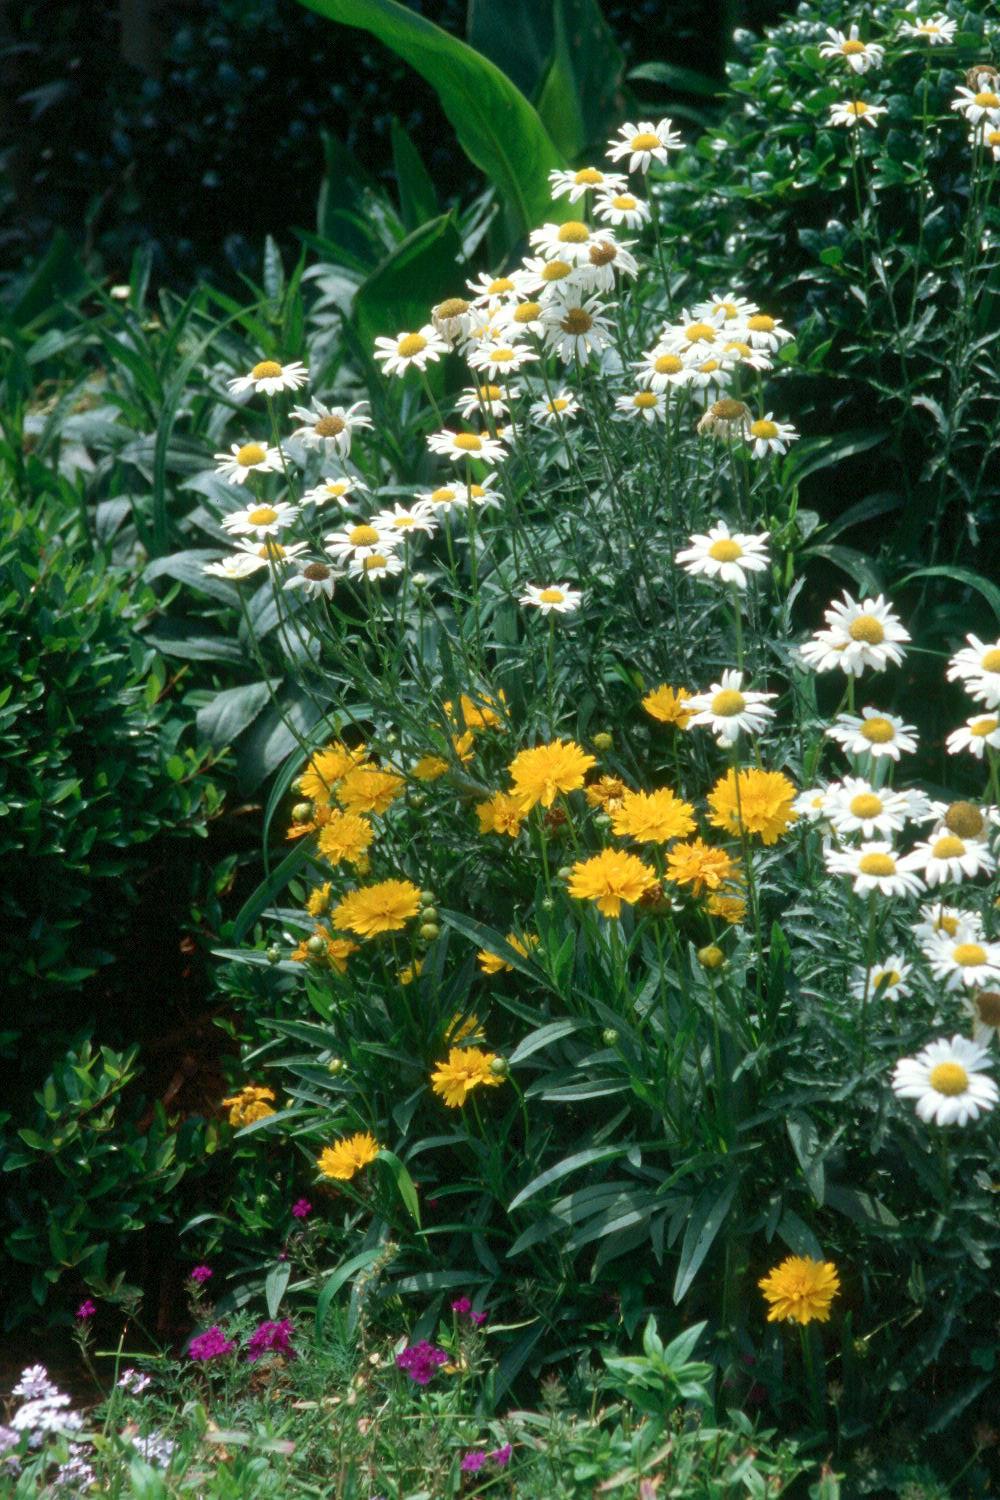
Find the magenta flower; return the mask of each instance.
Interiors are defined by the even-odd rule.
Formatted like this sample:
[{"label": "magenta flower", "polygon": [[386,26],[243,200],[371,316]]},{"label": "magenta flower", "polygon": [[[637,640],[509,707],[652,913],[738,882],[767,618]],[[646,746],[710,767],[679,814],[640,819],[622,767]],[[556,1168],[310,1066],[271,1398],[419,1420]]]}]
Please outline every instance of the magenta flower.
[{"label": "magenta flower", "polygon": [[462,1459],[459,1467],[461,1472],[468,1473],[475,1473],[481,1470],[485,1464],[487,1456],[484,1450],[475,1449],[468,1452]]},{"label": "magenta flower", "polygon": [[496,1450],[491,1451],[488,1455],[489,1460],[498,1467],[502,1468],[508,1465],[512,1456],[512,1445],[508,1442]]},{"label": "magenta flower", "polygon": [[294,1358],[295,1352],[291,1346],[290,1339],[294,1329],[291,1320],[283,1319],[279,1321],[265,1321],[260,1324],[248,1341],[247,1360],[253,1363],[265,1353],[275,1353]]},{"label": "magenta flower", "polygon": [[227,1339],[222,1329],[218,1325],[214,1325],[202,1334],[192,1339],[188,1347],[188,1354],[191,1359],[202,1362],[207,1362],[213,1359],[227,1355],[235,1351],[236,1347],[235,1343]]},{"label": "magenta flower", "polygon": [[451,1302],[451,1310],[455,1313],[460,1316],[468,1315],[472,1309],[471,1301],[466,1295]]},{"label": "magenta flower", "polygon": [[294,1203],[291,1209],[291,1213],[293,1217],[304,1220],[310,1216],[312,1212],[312,1205],[307,1199],[301,1198]]},{"label": "magenta flower", "polygon": [[425,1340],[416,1345],[409,1346],[396,1356],[397,1367],[408,1375],[411,1380],[420,1385],[427,1385],[440,1366],[448,1363],[448,1355],[443,1349],[433,1346]]},{"label": "magenta flower", "polygon": [[190,1280],[200,1286],[207,1282],[214,1274],[212,1268],[203,1264],[194,1267],[190,1274]]},{"label": "magenta flower", "polygon": [[88,1321],[96,1315],[97,1309],[95,1303],[89,1298],[82,1302],[76,1311],[75,1316],[80,1321]]}]

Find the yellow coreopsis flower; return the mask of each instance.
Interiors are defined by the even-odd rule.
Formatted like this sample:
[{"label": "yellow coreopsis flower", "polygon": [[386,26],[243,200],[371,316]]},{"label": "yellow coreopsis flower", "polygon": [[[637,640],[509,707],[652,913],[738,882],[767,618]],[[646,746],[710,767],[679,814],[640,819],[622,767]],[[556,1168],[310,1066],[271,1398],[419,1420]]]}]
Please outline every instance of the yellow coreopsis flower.
[{"label": "yellow coreopsis flower", "polygon": [[[350,939],[335,936],[325,927],[319,924],[308,939],[303,939],[290,955],[292,960],[298,962],[310,962],[330,967],[340,974],[347,973],[347,959],[355,952],[359,951],[359,945]],[[326,945],[322,952],[313,952],[309,943],[318,938]]]},{"label": "yellow coreopsis flower", "polygon": [[336,789],[336,797],[345,811],[357,814],[382,814],[402,792],[405,786],[404,778],[396,773],[370,766],[360,766],[344,775]]},{"label": "yellow coreopsis flower", "polygon": [[648,714],[659,722],[676,725],[679,729],[685,729],[694,711],[683,708],[690,695],[683,687],[675,689],[662,684],[642,698],[642,706]]},{"label": "yellow coreopsis flower", "polygon": [[448,762],[439,756],[429,754],[420,758],[413,766],[410,773],[413,778],[422,781],[433,781],[446,774],[449,768]]},{"label": "yellow coreopsis flower", "polygon": [[714,826],[737,835],[742,831],[759,835],[765,845],[773,845],[796,818],[792,804],[797,794],[794,784],[782,773],[749,768],[735,773],[732,769],[716,783],[708,797],[711,814],[709,820]]},{"label": "yellow coreopsis flower", "polygon": [[575,742],[558,739],[550,743],[522,751],[514,758],[509,768],[512,784],[512,792],[525,814],[538,804],[550,808],[557,796],[583,787],[585,773],[596,763],[595,757],[585,752]]},{"label": "yellow coreopsis flower", "polygon": [[232,1127],[239,1128],[274,1114],[275,1110],[271,1106],[275,1099],[275,1094],[270,1088],[253,1085],[246,1085],[235,1095],[221,1101],[223,1106],[229,1109],[229,1122]]},{"label": "yellow coreopsis flower", "polygon": [[746,913],[746,899],[743,895],[720,892],[712,892],[708,897],[705,904],[705,909],[709,915],[717,916],[731,924],[738,924],[743,921]]},{"label": "yellow coreopsis flower", "polygon": [[347,894],[333,912],[333,922],[335,926],[353,931],[366,940],[382,933],[401,930],[409,919],[416,915],[420,907],[420,890],[411,881],[391,879],[369,887],[363,887]]},{"label": "yellow coreopsis flower", "polygon": [[626,791],[619,807],[612,812],[612,827],[615,835],[632,837],[639,842],[665,843],[676,838],[682,838],[695,831],[696,826],[693,807],[681,799],[670,788],[661,788],[650,793]]},{"label": "yellow coreopsis flower", "polygon": [[439,1062],[431,1077],[433,1090],[449,1108],[462,1108],[472,1090],[480,1086],[497,1087],[503,1079],[493,1071],[491,1066],[496,1060],[496,1054],[485,1052],[476,1047],[451,1047],[446,1061]]},{"label": "yellow coreopsis flower", "polygon": [[619,777],[604,775],[583,789],[588,806],[599,808],[610,813],[620,806],[623,798],[629,789]]},{"label": "yellow coreopsis flower", "polygon": [[415,959],[412,963],[406,966],[397,973],[397,977],[401,985],[405,987],[413,983],[422,974],[424,963],[423,959]]},{"label": "yellow coreopsis flower", "polygon": [[634,905],[657,881],[656,872],[634,855],[617,849],[606,849],[589,859],[575,863],[572,867],[568,888],[570,894],[576,898],[593,900],[604,916],[615,918],[620,916],[622,901]]},{"label": "yellow coreopsis flower", "polygon": [[325,882],[311,890],[306,902],[306,910],[311,916],[318,917],[324,915],[328,912],[331,901],[331,882]]},{"label": "yellow coreopsis flower", "polygon": [[323,1150],[316,1162],[317,1169],[324,1176],[332,1179],[346,1181],[350,1180],[362,1169],[376,1159],[382,1147],[369,1132],[360,1132],[348,1138],[341,1139]]},{"label": "yellow coreopsis flower", "polygon": [[[484,949],[479,951],[477,955],[480,967],[484,973],[491,975],[501,972],[511,972],[514,966],[499,956]],[[539,943],[538,935],[528,934],[522,940],[515,933],[511,932],[506,935],[506,943],[524,958],[529,957],[529,951]]]},{"label": "yellow coreopsis flower", "polygon": [[328,863],[335,866],[345,862],[357,864],[373,841],[374,831],[368,821],[356,813],[334,809],[329,819],[319,832],[318,851]]},{"label": "yellow coreopsis flower", "polygon": [[462,725],[464,729],[474,732],[500,726],[501,719],[496,706],[505,704],[505,695],[501,689],[495,699],[488,696],[477,702],[465,693],[459,695],[459,711],[455,711],[454,705],[450,700],[444,703],[443,708],[446,715]]},{"label": "yellow coreopsis flower", "polygon": [[339,741],[335,741],[313,756],[299,780],[302,795],[321,805],[329,803],[336,785],[347,773],[367,759],[367,753],[362,746],[352,750]]},{"label": "yellow coreopsis flower", "polygon": [[833,1263],[817,1261],[808,1257],[790,1256],[758,1283],[769,1305],[768,1321],[794,1321],[804,1325],[814,1321],[825,1322],[829,1320],[832,1299],[840,1289],[839,1275]]},{"label": "yellow coreopsis flower", "polygon": [[726,851],[709,845],[699,838],[673,847],[667,857],[667,873],[670,880],[679,885],[690,885],[694,894],[698,895],[705,889],[716,890],[725,883],[732,882],[738,873],[738,866]]},{"label": "yellow coreopsis flower", "polygon": [[506,792],[498,791],[487,801],[476,805],[476,810],[479,821],[481,833],[497,833],[513,838],[517,836],[520,831],[525,814],[520,803],[516,797]]}]

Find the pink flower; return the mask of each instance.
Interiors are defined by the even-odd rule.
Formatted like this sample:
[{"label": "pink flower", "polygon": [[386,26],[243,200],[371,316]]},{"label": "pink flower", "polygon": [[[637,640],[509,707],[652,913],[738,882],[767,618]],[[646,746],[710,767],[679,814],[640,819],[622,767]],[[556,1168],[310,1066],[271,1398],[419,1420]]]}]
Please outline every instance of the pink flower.
[{"label": "pink flower", "polygon": [[77,1319],[84,1322],[89,1320],[95,1316],[97,1309],[95,1303],[89,1298],[82,1302],[76,1311],[75,1315]]},{"label": "pink flower", "polygon": [[470,1314],[472,1306],[471,1301],[466,1295],[451,1302],[451,1310],[460,1316]]},{"label": "pink flower", "polygon": [[212,1268],[203,1264],[194,1267],[190,1274],[190,1280],[198,1285],[202,1285],[208,1281],[214,1274]]},{"label": "pink flower", "polygon": [[235,1351],[236,1347],[235,1343],[227,1339],[222,1329],[218,1325],[214,1325],[202,1334],[192,1339],[188,1347],[188,1355],[193,1360],[204,1362],[227,1355]]},{"label": "pink flower", "polygon": [[498,1467],[506,1467],[509,1463],[512,1456],[512,1445],[507,1443],[496,1450],[491,1451],[488,1455],[489,1460]]},{"label": "pink flower", "polygon": [[433,1346],[426,1341],[422,1341],[418,1344],[409,1346],[396,1356],[397,1367],[404,1372],[417,1384],[427,1385],[440,1366],[448,1362],[448,1355],[443,1349]]},{"label": "pink flower", "polygon": [[301,1198],[294,1203],[291,1209],[291,1213],[293,1217],[304,1220],[310,1216],[312,1212],[312,1205],[307,1199]]},{"label": "pink flower", "polygon": [[487,1456],[485,1451],[476,1449],[468,1452],[460,1462],[460,1472],[475,1473],[482,1469],[486,1461]]},{"label": "pink flower", "polygon": [[277,1321],[265,1321],[261,1323],[250,1338],[248,1343],[247,1360],[253,1363],[265,1353],[272,1352],[294,1358],[295,1352],[291,1346],[290,1339],[294,1330],[292,1322],[288,1319]]}]

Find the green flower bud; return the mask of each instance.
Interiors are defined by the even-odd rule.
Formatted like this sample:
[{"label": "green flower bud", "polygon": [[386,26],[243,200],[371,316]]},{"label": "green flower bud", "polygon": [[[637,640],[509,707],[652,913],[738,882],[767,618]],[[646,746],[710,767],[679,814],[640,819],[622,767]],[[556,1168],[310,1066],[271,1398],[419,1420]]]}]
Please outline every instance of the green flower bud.
[{"label": "green flower bud", "polygon": [[437,899],[435,894],[432,890],[428,889],[420,892],[420,902],[422,906],[434,905]]},{"label": "green flower bud", "polygon": [[557,874],[557,878],[561,881],[568,881],[572,875],[572,867],[564,866],[558,869]]},{"label": "green flower bud", "polygon": [[700,964],[706,969],[713,970],[721,966],[725,961],[725,955],[722,949],[713,943],[697,950],[697,958]]},{"label": "green flower bud", "polygon": [[436,923],[438,920],[438,912],[434,906],[428,905],[422,909],[421,915],[424,922],[429,923]]},{"label": "green flower bud", "polygon": [[489,1066],[493,1076],[500,1078],[506,1078],[509,1073],[509,1065],[507,1059],[501,1056],[494,1057]]},{"label": "green flower bud", "polygon": [[331,1075],[336,1076],[344,1070],[345,1064],[341,1058],[337,1057],[332,1057],[327,1064],[327,1070]]},{"label": "green flower bud", "polygon": [[275,964],[281,961],[282,954],[280,948],[273,944],[266,949],[266,956],[270,964]]},{"label": "green flower bud", "polygon": [[321,957],[327,955],[328,949],[327,940],[320,935],[313,935],[307,942],[306,946],[308,952],[314,956]]},{"label": "green flower bud", "polygon": [[419,936],[423,941],[430,942],[437,938],[440,934],[440,928],[435,922],[425,922],[419,929]]},{"label": "green flower bud", "polygon": [[593,736],[592,741],[594,748],[600,752],[610,751],[614,746],[614,739],[612,734],[608,732],[599,732]]},{"label": "green flower bud", "polygon": [[610,1048],[616,1046],[619,1039],[619,1032],[613,1028],[606,1028],[602,1034],[602,1040],[605,1046]]},{"label": "green flower bud", "polygon": [[306,801],[295,804],[292,810],[292,818],[293,822],[301,824],[311,821],[314,809],[311,802]]}]

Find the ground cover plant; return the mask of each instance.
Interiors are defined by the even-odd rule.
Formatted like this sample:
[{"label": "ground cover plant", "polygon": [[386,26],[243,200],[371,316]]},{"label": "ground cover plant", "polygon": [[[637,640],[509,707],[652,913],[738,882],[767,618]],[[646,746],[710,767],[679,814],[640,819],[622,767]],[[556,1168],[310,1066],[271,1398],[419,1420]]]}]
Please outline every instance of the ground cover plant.
[{"label": "ground cover plant", "polygon": [[[172,386],[172,417],[191,415],[183,459],[198,509],[163,525],[214,544],[157,556],[156,573],[189,583],[193,609],[216,611],[206,657],[235,635],[254,683],[204,694],[203,709],[242,732],[266,712],[270,781],[262,828],[270,867],[219,957],[248,975],[244,1023],[254,1034],[225,1098],[236,1187],[187,1229],[202,1254],[196,1335],[184,1351],[240,1433],[263,1422],[243,1388],[238,1351],[287,1357],[304,1316],[311,1359],[271,1370],[325,1386],[341,1329],[402,1390],[464,1380],[475,1328],[488,1328],[491,1366],[473,1406],[485,1425],[555,1368],[585,1391],[595,1350],[649,1424],[575,1466],[571,1482],[635,1493],[749,1493],[798,1492],[901,1495],[988,1494],[995,1449],[996,1048],[1000,1003],[996,894],[1000,594],[965,554],[990,516],[993,410],[980,394],[993,337],[971,326],[991,297],[1000,94],[964,12],[929,16],[883,9],[870,35],[809,23],[784,34],[784,54],[823,77],[821,145],[857,192],[854,237],[824,264],[866,310],[860,327],[825,329],[822,298],[794,321],[750,289],[762,266],[733,257],[748,279],[710,279],[676,241],[691,180],[676,122],[627,121],[596,160],[550,173],[551,209],[519,257],[472,274],[462,235],[451,258],[433,241],[440,297],[421,306],[415,292],[310,334],[278,267],[260,307],[201,344]],[[838,339],[870,340],[919,286],[896,277],[883,226],[885,139],[874,79],[920,99],[915,191],[966,203],[932,293],[945,331],[925,379],[960,381],[944,404],[917,384],[887,392],[896,470],[908,474],[913,421],[929,454],[903,504],[906,545],[874,555],[839,544],[837,522],[802,503],[810,469],[836,488],[867,440],[819,431],[809,383]],[[529,1429],[513,1424],[412,1459],[349,1450],[363,1492],[411,1494],[410,1463],[439,1464],[439,1485],[531,1488]],[[677,1411],[678,1463],[698,1405],[713,1405],[728,1469],[662,1474],[661,1423]],[[202,1483],[201,1418],[191,1414],[155,1485]],[[774,1474],[744,1472],[747,1406],[798,1443],[797,1455],[760,1443]],[[696,1350],[704,1364],[671,1402],[656,1361],[685,1362]],[[900,508],[867,494],[846,519],[860,524]],[[120,330],[126,349],[144,332],[135,289]],[[53,1476],[49,1455],[24,1472],[25,1493]],[[403,301],[418,314],[406,325],[376,326]],[[336,307],[329,266],[314,278]]]}]

